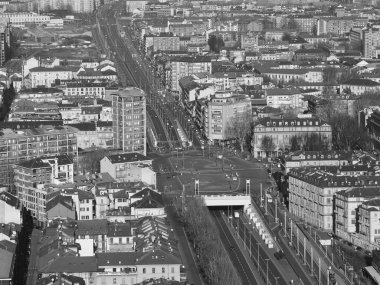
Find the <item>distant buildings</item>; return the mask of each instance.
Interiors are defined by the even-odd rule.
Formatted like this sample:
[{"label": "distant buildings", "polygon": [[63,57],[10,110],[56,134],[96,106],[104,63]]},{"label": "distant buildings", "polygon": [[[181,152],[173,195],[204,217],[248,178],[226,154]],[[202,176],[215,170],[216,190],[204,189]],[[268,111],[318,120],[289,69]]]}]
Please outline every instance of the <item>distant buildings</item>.
[{"label": "distant buildings", "polygon": [[129,87],[121,90],[112,95],[112,110],[113,136],[114,148],[122,149],[123,152],[130,153],[136,152],[146,156],[146,95],[143,90],[133,87]]}]

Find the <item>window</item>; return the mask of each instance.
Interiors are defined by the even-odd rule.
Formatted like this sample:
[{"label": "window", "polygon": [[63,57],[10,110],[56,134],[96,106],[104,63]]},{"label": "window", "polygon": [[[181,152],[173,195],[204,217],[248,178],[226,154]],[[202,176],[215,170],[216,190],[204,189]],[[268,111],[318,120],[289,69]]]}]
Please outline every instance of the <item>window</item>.
[{"label": "window", "polygon": [[152,272],[154,275],[155,271],[155,268],[152,268]]},{"label": "window", "polygon": [[116,272],[116,268],[113,268],[113,272]]},{"label": "window", "polygon": [[122,238],[119,238],[119,244],[122,244]]},{"label": "window", "polygon": [[146,268],[143,268],[143,274],[146,274]]},{"label": "window", "polygon": [[[117,284],[117,278],[113,278],[113,284]],[[114,272],[115,272],[115,271],[114,270]]]},{"label": "window", "polygon": [[110,238],[110,244],[113,244],[113,238]]},{"label": "window", "polygon": [[165,273],[165,267],[162,267],[162,273]]},{"label": "window", "polygon": [[171,267],[171,273],[175,273],[175,268],[173,267]]}]

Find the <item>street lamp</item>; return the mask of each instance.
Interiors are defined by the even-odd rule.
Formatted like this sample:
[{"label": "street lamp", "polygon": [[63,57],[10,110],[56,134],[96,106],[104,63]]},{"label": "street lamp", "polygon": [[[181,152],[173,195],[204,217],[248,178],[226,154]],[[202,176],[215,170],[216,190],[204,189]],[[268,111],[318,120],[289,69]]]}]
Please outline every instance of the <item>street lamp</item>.
[{"label": "street lamp", "polygon": [[269,283],[268,274],[268,263],[269,259],[265,259],[266,263],[266,285],[270,284]]},{"label": "street lamp", "polygon": [[257,266],[260,273],[259,261],[260,255],[259,254],[260,250],[259,252],[260,248],[260,244],[262,244],[260,242],[256,242],[257,246],[257,250],[258,248],[257,253]]},{"label": "street lamp", "polygon": [[329,266],[327,270],[327,285],[329,285],[330,281],[329,275],[330,275],[331,266]]}]

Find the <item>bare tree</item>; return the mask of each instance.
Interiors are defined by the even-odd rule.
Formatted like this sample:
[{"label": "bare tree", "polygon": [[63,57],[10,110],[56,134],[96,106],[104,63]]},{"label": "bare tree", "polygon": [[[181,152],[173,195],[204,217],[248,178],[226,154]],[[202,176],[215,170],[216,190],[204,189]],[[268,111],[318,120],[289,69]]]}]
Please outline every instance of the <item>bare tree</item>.
[{"label": "bare tree", "polygon": [[218,285],[240,285],[241,281],[230,259],[226,258],[227,254],[222,244],[218,235],[218,231],[210,215],[208,208],[204,206],[203,200],[198,198],[195,198],[186,200],[186,208],[183,212],[183,219],[187,235],[190,242],[193,246],[198,257],[197,261],[201,272],[207,284]]},{"label": "bare tree", "polygon": [[276,147],[271,136],[264,136],[262,139],[261,144],[261,148],[266,152],[266,156],[270,156],[267,154],[270,154],[274,151]]},{"label": "bare tree", "polygon": [[301,148],[302,138],[301,138],[298,136],[295,135],[290,138],[290,150],[292,151],[296,151],[301,150]]},{"label": "bare tree", "polygon": [[253,122],[252,113],[251,107],[242,113],[238,114],[231,118],[227,124],[226,133],[227,138],[232,139],[236,138],[238,140],[240,147],[240,151],[243,152],[244,150],[244,144],[245,144],[247,140],[246,139],[247,136],[252,136],[251,130],[251,126]]}]

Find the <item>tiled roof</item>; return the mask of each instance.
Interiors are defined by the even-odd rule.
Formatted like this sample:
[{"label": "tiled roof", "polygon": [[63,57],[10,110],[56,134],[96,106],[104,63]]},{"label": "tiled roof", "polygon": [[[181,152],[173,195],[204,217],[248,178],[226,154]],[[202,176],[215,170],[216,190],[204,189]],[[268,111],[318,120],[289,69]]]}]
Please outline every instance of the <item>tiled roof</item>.
[{"label": "tiled roof", "polygon": [[74,211],[72,196],[66,196],[58,195],[46,203],[46,211],[48,211],[55,207],[56,205],[60,204],[67,208],[68,209]]},{"label": "tiled roof", "polygon": [[69,72],[69,70],[65,68],[61,67],[54,67],[50,68],[40,67],[36,67],[31,69],[28,71],[33,72]]},{"label": "tiled roof", "polygon": [[93,272],[97,272],[97,261],[96,257],[92,257],[70,256],[63,256],[59,257],[49,264],[44,268],[40,271],[44,273],[80,273]]},{"label": "tiled roof", "polygon": [[351,79],[343,83],[343,85],[347,85],[362,86],[372,86],[372,87],[376,86],[380,86],[380,83],[378,83],[369,79],[365,79],[360,78],[356,79]]},{"label": "tiled roof", "polygon": [[110,223],[108,226],[108,237],[128,237],[132,236],[131,225],[130,223]]},{"label": "tiled roof", "polygon": [[0,248],[0,280],[2,279],[11,278],[12,276],[11,267],[12,269],[12,262],[14,254],[13,253],[6,250]]},{"label": "tiled roof", "polygon": [[97,220],[80,220],[77,222],[78,228],[76,232],[76,235],[103,235],[107,234],[108,230],[108,221],[104,219],[99,219]]}]

